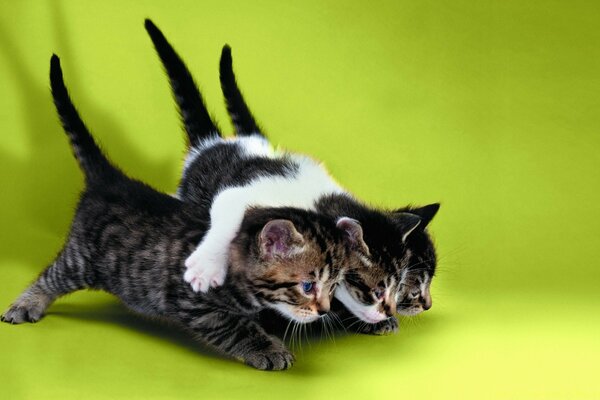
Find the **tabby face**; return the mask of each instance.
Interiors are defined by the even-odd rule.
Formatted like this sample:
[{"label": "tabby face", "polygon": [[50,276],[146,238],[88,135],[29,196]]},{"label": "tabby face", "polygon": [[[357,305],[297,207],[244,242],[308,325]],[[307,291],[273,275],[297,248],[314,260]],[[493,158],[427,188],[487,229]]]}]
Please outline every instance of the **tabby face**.
[{"label": "tabby face", "polygon": [[440,207],[436,204],[418,209],[402,210],[375,221],[364,221],[365,229],[369,252],[356,257],[351,270],[347,272],[344,280],[335,292],[335,296],[355,315],[362,320],[369,323],[377,323],[398,313],[404,315],[415,315],[430,308],[432,304],[430,289],[430,284],[435,272],[436,262],[434,246],[425,228]]},{"label": "tabby face", "polygon": [[432,302],[430,288],[432,276],[428,270],[420,270],[416,269],[413,271],[407,270],[402,282],[400,286],[400,289],[396,295],[397,305],[399,314],[409,316],[415,315],[431,308]]},{"label": "tabby face", "polygon": [[250,278],[255,296],[266,306],[276,310],[285,317],[298,322],[305,323],[315,321],[330,310],[330,303],[335,287],[343,277],[344,252],[328,251],[324,252],[322,246],[324,242],[327,249],[336,249],[335,243],[326,243],[328,239],[321,237],[317,238],[312,234],[300,234],[292,222],[288,220],[279,219],[269,221],[261,231],[258,240],[260,249],[258,259],[254,265],[248,265],[246,269],[251,269]]},{"label": "tabby face", "polygon": [[[400,286],[396,296],[398,314],[410,316],[418,314],[431,308],[432,304],[432,299],[430,291],[430,286],[436,270],[437,259],[435,249],[430,237],[423,228],[418,228],[407,237],[405,241],[406,248],[405,253],[405,266],[399,269],[400,282]],[[411,211],[411,213],[417,212],[422,221],[425,226],[429,223],[437,211],[440,206],[432,205]]]}]

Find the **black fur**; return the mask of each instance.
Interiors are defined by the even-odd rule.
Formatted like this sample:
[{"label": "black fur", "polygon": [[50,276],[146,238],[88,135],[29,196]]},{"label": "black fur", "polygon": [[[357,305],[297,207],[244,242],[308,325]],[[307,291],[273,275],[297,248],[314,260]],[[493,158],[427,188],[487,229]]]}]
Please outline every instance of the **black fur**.
[{"label": "black fur", "polygon": [[242,94],[237,84],[232,64],[231,48],[226,44],[222,50],[220,62],[220,81],[223,94],[225,98],[228,111],[236,130],[236,135],[248,135],[257,134],[264,136],[254,117],[247,106]]},{"label": "black fur", "polygon": [[181,59],[168,42],[160,30],[149,19],[145,19],[145,26],[166,71],[170,80],[176,102],[178,103],[180,112],[190,145],[193,146],[197,145],[207,138],[216,135],[220,136],[221,134],[217,126],[212,120],[206,108],[200,92],[189,71]]}]

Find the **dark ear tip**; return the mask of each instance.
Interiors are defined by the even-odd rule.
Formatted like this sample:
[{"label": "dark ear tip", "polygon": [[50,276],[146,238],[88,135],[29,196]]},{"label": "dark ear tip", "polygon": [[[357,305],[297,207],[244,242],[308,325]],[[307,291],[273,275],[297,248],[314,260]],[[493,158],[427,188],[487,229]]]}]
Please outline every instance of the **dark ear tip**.
[{"label": "dark ear tip", "polygon": [[434,209],[436,213],[439,209],[440,209],[441,205],[440,203],[435,203],[431,204],[425,207],[429,207],[433,212]]}]

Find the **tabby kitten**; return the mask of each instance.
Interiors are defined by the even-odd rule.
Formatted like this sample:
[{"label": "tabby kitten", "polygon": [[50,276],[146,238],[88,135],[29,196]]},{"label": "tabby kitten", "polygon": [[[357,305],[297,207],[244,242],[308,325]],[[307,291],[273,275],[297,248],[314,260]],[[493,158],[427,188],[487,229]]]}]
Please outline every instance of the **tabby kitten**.
[{"label": "tabby kitten", "polygon": [[146,28],[169,77],[172,89],[183,120],[190,146],[178,194],[184,201],[192,203],[203,209],[210,209],[211,228],[198,247],[186,261],[187,270],[184,277],[195,290],[206,292],[211,287],[218,287],[227,275],[226,250],[239,225],[245,209],[250,206],[276,206],[287,205],[315,211],[336,221],[340,225],[359,220],[365,233],[365,243],[360,243],[352,268],[334,294],[355,316],[370,324],[364,328],[370,333],[389,332],[397,329],[396,313],[413,315],[431,307],[430,284],[435,272],[436,260],[434,247],[425,229],[438,210],[439,203],[423,207],[407,207],[393,211],[383,211],[368,207],[357,200],[334,181],[321,164],[305,156],[282,152],[275,152],[249,110],[237,85],[232,66],[231,50],[227,45],[223,49],[220,64],[220,79],[228,110],[236,130],[236,138],[229,140],[223,139],[219,130],[209,116],[200,93],[187,67],[160,31],[150,20],[146,20]]},{"label": "tabby kitten", "polygon": [[314,321],[329,309],[331,294],[348,263],[351,241],[361,240],[362,232],[357,224],[348,231],[338,229],[331,220],[311,211],[289,208],[265,209],[249,209],[230,247],[229,258],[229,273],[223,285],[207,294],[194,292],[181,278],[184,271],[184,259],[196,246],[208,229],[206,214],[196,204],[186,203],[157,191],[141,182],[128,177],[108,161],[97,145],[72,103],[63,81],[59,58],[55,55],[51,59],[50,79],[54,102],[85,178],[85,189],[81,195],[66,243],[54,262],[29,286],[2,316],[2,320],[13,324],[38,321],[55,298],[82,289],[104,290],[120,298],[127,307],[145,316],[156,317],[181,325],[199,339],[226,355],[240,360],[258,369],[286,369],[292,365],[294,358],[279,339],[266,333],[256,321],[256,315],[263,308],[275,309],[288,318],[301,323]]}]

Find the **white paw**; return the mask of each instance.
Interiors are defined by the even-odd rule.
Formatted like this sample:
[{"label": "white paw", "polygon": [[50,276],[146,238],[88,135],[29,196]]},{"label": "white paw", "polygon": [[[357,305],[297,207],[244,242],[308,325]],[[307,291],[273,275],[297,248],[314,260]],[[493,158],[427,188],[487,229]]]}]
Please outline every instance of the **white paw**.
[{"label": "white paw", "polygon": [[184,275],[184,280],[191,284],[192,288],[195,292],[199,291],[205,293],[212,287],[213,288],[223,285],[227,272],[227,260],[225,256],[204,255],[201,246],[185,260],[185,265],[187,269]]}]

